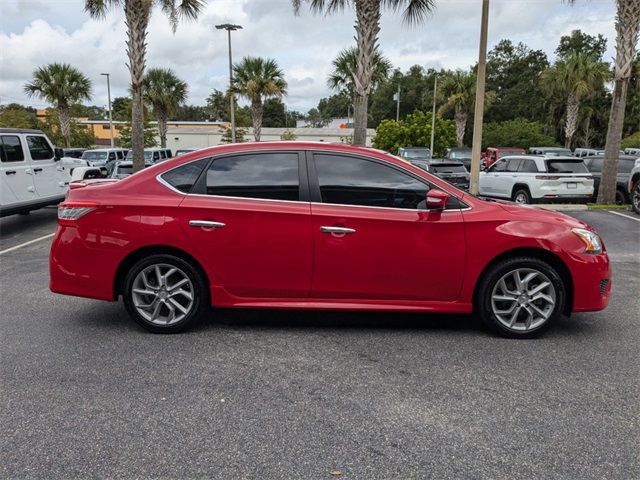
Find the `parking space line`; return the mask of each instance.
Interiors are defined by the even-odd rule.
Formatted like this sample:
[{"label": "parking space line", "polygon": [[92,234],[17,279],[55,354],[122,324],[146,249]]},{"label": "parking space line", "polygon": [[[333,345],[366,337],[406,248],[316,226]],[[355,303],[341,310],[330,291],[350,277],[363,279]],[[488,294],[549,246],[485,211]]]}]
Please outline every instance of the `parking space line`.
[{"label": "parking space line", "polygon": [[632,220],[639,222],[640,222],[640,220],[639,218],[635,218],[631,216],[617,212],[613,211],[608,211],[608,213],[610,213]]},{"label": "parking space line", "polygon": [[51,234],[46,235],[12,247],[4,250],[0,251],[0,255],[2,255],[13,251],[32,244],[52,237],[56,234],[55,233],[51,233]]}]

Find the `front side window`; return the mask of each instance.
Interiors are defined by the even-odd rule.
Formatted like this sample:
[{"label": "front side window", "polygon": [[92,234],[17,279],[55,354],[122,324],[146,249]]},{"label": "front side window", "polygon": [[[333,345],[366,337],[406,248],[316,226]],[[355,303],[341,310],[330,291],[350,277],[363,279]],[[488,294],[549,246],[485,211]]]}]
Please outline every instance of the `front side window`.
[{"label": "front side window", "polygon": [[206,193],[210,195],[295,201],[299,200],[298,153],[256,153],[254,154],[245,154],[215,159],[209,167],[206,176]]},{"label": "front side window", "polygon": [[54,153],[51,147],[45,138],[41,136],[26,136],[27,143],[31,156],[32,160],[49,160],[54,157]]},{"label": "front side window", "polygon": [[425,204],[426,194],[429,189],[429,185],[391,167],[380,163],[359,158],[328,154],[314,154],[314,160],[322,202],[335,204],[410,209],[424,208]]},{"label": "front side window", "polygon": [[161,178],[166,182],[178,190],[184,193],[189,193],[202,171],[206,166],[210,159],[203,159],[193,162],[178,167],[163,174]]},{"label": "front side window", "polygon": [[153,161],[156,162],[158,161],[160,157],[159,158],[159,154],[156,150],[156,152],[153,152]]},{"label": "front side window", "polygon": [[494,165],[490,171],[493,172],[502,172],[506,171],[506,167],[507,163],[506,160],[498,160]]},{"label": "front side window", "polygon": [[24,154],[20,140],[18,136],[8,135],[6,136],[0,136],[0,160],[3,162],[18,162],[24,160]]}]

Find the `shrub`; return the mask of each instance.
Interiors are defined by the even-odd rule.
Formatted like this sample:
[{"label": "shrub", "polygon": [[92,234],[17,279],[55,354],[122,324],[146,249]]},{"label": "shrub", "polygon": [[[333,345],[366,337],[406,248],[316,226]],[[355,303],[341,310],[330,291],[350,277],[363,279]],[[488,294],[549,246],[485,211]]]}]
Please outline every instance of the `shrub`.
[{"label": "shrub", "polygon": [[558,144],[554,137],[543,132],[542,126],[539,122],[529,121],[523,118],[499,122],[493,122],[485,124],[483,130],[483,149],[490,146],[497,147],[507,147],[512,146],[527,149],[533,146],[557,146]]},{"label": "shrub", "polygon": [[622,138],[621,147],[622,149],[629,148],[639,148],[640,146],[640,131],[638,131],[633,134],[628,136],[623,139]]}]

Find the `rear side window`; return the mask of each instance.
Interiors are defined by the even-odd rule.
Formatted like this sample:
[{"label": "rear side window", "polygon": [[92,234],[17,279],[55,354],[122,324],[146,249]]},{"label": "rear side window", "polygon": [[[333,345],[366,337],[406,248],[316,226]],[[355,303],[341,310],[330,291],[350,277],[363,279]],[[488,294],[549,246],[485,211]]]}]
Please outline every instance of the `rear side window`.
[{"label": "rear side window", "polygon": [[580,160],[579,161],[563,160],[550,160],[546,161],[547,167],[549,173],[589,173],[584,161]]},{"label": "rear side window", "polygon": [[189,193],[203,170],[209,161],[209,159],[203,159],[183,165],[161,175],[161,178],[173,187],[184,193]]},{"label": "rear side window", "polygon": [[153,152],[153,161],[156,162],[158,161],[160,157],[159,158],[159,154],[156,150],[156,152]]},{"label": "rear side window", "polygon": [[33,160],[49,160],[54,157],[54,153],[51,147],[45,138],[41,136],[27,136],[26,138],[28,147]]},{"label": "rear side window", "polygon": [[528,173],[533,173],[538,172],[538,169],[536,164],[534,160],[528,159],[523,159],[523,160],[519,167],[519,172]]},{"label": "rear side window", "polygon": [[215,159],[209,167],[206,176],[206,193],[211,195],[294,201],[299,200],[298,153],[255,153]]},{"label": "rear side window", "polygon": [[603,158],[591,158],[585,161],[588,165],[588,169],[590,172],[599,173],[602,171],[603,162]]},{"label": "rear side window", "polygon": [[517,172],[519,166],[522,161],[520,158],[512,158],[507,161],[507,165],[506,170],[508,172]]},{"label": "rear side window", "polygon": [[0,158],[2,162],[18,162],[24,160],[24,154],[20,140],[18,136],[0,136],[0,151],[1,153]]}]

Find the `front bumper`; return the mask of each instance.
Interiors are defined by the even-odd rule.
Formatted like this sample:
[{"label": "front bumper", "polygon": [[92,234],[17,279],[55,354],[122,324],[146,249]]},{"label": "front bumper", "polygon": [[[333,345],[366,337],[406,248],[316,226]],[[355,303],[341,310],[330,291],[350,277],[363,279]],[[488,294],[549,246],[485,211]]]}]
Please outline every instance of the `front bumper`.
[{"label": "front bumper", "polygon": [[579,312],[600,311],[607,307],[610,299],[612,288],[612,276],[609,259],[607,253],[594,255],[592,254],[572,254],[569,264],[573,280],[573,290],[574,294],[572,312]]}]

